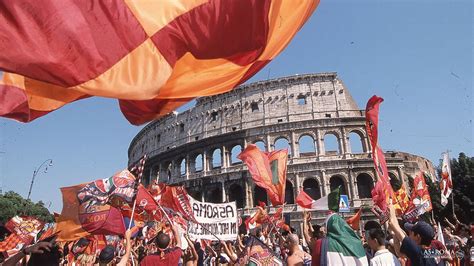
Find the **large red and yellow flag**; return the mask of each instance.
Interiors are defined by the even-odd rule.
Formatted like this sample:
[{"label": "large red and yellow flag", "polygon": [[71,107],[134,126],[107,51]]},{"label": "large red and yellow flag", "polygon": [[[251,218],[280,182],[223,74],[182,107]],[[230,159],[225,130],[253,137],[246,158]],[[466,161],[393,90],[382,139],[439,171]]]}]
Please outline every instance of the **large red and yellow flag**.
[{"label": "large red and yellow flag", "polygon": [[122,214],[120,210],[114,206],[120,207],[122,204],[131,202],[135,193],[135,177],[128,170],[124,170],[108,178],[69,187],[65,187],[61,188],[63,199],[63,208],[60,216],[57,220],[56,232],[59,232],[58,236],[58,240],[63,241],[69,241],[93,234],[120,235],[125,232],[125,227]]},{"label": "large red and yellow flag", "polygon": [[18,0],[2,2],[0,6],[0,40],[0,70],[5,71],[0,87],[0,115],[25,122],[33,120],[74,101],[94,96],[117,98],[124,116],[133,124],[141,124],[164,115],[196,97],[214,95],[231,90],[251,77],[279,54],[287,45],[317,7],[319,0],[180,0],[173,1],[123,0],[104,1],[86,0],[39,1]]},{"label": "large red and yellow flag", "polygon": [[280,150],[269,152],[262,152],[255,144],[249,144],[237,157],[246,164],[255,184],[263,188],[267,191],[270,200],[274,206],[285,204],[285,198],[286,176],[287,168],[288,150]]}]

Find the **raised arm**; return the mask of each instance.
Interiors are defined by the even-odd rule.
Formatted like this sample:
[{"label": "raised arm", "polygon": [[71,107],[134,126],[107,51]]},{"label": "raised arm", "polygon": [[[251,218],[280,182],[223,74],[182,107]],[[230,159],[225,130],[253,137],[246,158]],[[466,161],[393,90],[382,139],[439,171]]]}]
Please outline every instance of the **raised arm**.
[{"label": "raised arm", "polygon": [[189,248],[190,248],[193,258],[194,259],[192,261],[193,265],[197,265],[199,256],[194,246],[194,242],[190,239],[188,234],[184,234],[186,240],[187,240]]},{"label": "raised arm", "polygon": [[132,232],[129,228],[125,233],[126,249],[126,251],[124,255],[121,259],[117,266],[126,266],[129,260],[131,252],[131,245],[132,247],[131,240],[131,236]]},{"label": "raised arm", "polygon": [[444,219],[448,226],[453,230],[457,229],[456,228],[456,226],[451,223],[447,218],[446,216],[445,219]]},{"label": "raised arm", "polygon": [[178,227],[174,224],[172,224],[172,230],[174,238],[176,242],[176,247],[181,248],[182,246],[181,239],[178,231]]},{"label": "raised arm", "polygon": [[311,219],[311,215],[306,211],[303,211],[303,235],[306,242],[311,252],[314,244],[310,234],[313,230],[312,231],[312,227],[310,223]]},{"label": "raised arm", "polygon": [[50,252],[53,245],[51,243],[47,242],[39,242],[35,244],[24,248],[19,252],[18,253],[11,257],[2,264],[4,266],[12,266],[17,265],[17,263],[27,255],[34,254],[41,254],[45,252]]},{"label": "raised arm", "polygon": [[389,227],[391,231],[392,229],[394,236],[394,243],[397,241],[400,247],[403,240],[407,235],[406,234],[400,226],[397,219],[396,215],[395,210],[392,203],[390,203],[389,206],[390,211],[389,222]]}]

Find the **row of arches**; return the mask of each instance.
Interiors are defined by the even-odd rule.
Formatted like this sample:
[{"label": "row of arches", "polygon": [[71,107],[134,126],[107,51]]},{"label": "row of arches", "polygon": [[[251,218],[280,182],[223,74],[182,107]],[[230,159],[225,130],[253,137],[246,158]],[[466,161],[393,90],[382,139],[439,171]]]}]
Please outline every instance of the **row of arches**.
[{"label": "row of arches", "polygon": [[[196,190],[193,188],[188,189],[189,194],[196,199],[213,203],[219,203],[227,201],[236,201],[237,207],[240,208],[246,208],[246,197],[243,187],[239,184],[235,183],[226,188],[222,184],[222,186],[211,185],[207,186],[205,190]],[[372,177],[366,173],[361,173],[356,178],[357,182],[358,198],[371,198],[371,191],[374,185]],[[303,181],[302,186],[303,191],[309,195],[314,200],[320,199],[322,196],[321,186],[316,178],[308,178]],[[330,191],[340,187],[342,194],[348,195],[348,185],[342,176],[334,175],[329,180],[329,185]],[[264,189],[256,185],[253,190],[253,206],[257,206],[261,202],[269,204],[268,194]],[[295,204],[295,191],[293,183],[288,180],[286,181],[285,198],[286,204]],[[224,188],[226,191],[222,192]]]},{"label": "row of arches", "polygon": [[[216,148],[212,150],[206,159],[208,163],[204,164],[204,157],[202,153],[197,153],[188,157],[190,161],[188,165],[187,158],[182,158],[178,161],[179,173],[181,176],[185,175],[189,172],[191,173],[203,171],[205,166],[209,170],[223,167],[224,165],[223,161],[228,160],[228,165],[235,165],[243,163],[237,157],[243,149],[240,143],[230,147],[229,156],[224,156],[221,148]],[[299,157],[314,156],[318,154],[316,142],[312,135],[302,134],[298,140]],[[336,135],[329,133],[324,136],[324,141],[325,153],[329,155],[337,155],[341,154],[341,148]],[[362,153],[365,151],[363,139],[360,134],[353,131],[349,135],[349,141],[352,153]],[[273,150],[288,149],[290,157],[293,157],[290,143],[288,139],[284,137],[280,137],[275,139],[273,146]],[[267,150],[267,145],[263,140],[259,140],[253,143],[260,149],[264,151]]]},{"label": "row of arches", "polygon": [[[358,198],[362,199],[365,198],[372,198],[371,192],[374,186],[373,178],[367,173],[362,173],[357,176],[357,182]],[[310,196],[314,200],[320,199],[322,196],[320,183],[316,179],[312,178],[307,178],[309,179],[304,180],[302,186],[303,191]],[[329,185],[331,191],[335,190],[339,186],[342,195],[348,195],[348,185],[341,176],[335,175],[330,178]],[[257,206],[259,201],[267,203],[268,201],[267,194],[265,190],[259,186],[255,186],[254,191],[254,206]],[[295,204],[294,189],[293,184],[287,180],[285,192],[285,202],[288,204]]]}]

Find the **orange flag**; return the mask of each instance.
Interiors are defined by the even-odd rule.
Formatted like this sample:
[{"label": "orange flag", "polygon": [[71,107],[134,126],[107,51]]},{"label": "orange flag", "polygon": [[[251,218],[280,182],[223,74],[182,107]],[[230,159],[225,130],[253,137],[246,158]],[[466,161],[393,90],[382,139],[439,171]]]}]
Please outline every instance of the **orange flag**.
[{"label": "orange flag", "polygon": [[346,221],[353,230],[359,230],[360,228],[360,220],[362,212],[362,208],[361,208],[351,217],[346,219]]},{"label": "orange flag", "polygon": [[98,180],[91,182],[68,187],[61,188],[61,192],[63,197],[63,208],[60,216],[57,220],[56,232],[59,232],[58,237],[58,241],[68,241],[77,239],[92,234],[121,235],[125,233],[125,227],[121,211],[110,204],[120,205],[124,202],[130,203],[134,195],[135,177],[128,170],[124,170],[109,178]]},{"label": "orange flag", "polygon": [[38,1],[16,0],[2,2],[0,57],[0,70],[5,71],[3,80],[0,84],[0,116],[28,122],[45,115],[71,102],[95,96],[119,99],[120,110],[132,124],[141,124],[158,118],[197,97],[215,95],[229,91],[246,81],[276,57],[288,44],[318,6],[320,0],[287,0],[283,1],[263,0],[231,0],[117,1],[74,1],[70,0],[52,1]]},{"label": "orange flag", "polygon": [[251,175],[255,183],[266,190],[271,201],[274,206],[280,205],[284,204],[285,196],[286,176],[287,168],[288,150],[280,150],[269,152],[262,152],[255,144],[249,144],[237,157],[246,164]]}]

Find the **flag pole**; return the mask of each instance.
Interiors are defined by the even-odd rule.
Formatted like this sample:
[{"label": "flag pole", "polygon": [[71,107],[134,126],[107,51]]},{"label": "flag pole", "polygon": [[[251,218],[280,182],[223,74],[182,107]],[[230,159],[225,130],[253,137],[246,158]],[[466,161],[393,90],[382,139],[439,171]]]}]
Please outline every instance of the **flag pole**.
[{"label": "flag pole", "polygon": [[133,208],[132,206],[132,211],[128,226],[128,231],[131,227],[131,225],[133,220],[133,216],[135,211],[136,205],[136,199],[134,199]]},{"label": "flag pole", "polygon": [[453,218],[455,215],[455,211],[454,198],[454,194],[452,191],[451,193],[452,206]]},{"label": "flag pole", "polygon": [[134,187],[135,193],[133,199],[133,204],[132,211],[128,227],[128,230],[130,230],[134,215],[136,207],[136,199],[138,191],[138,187],[141,182],[141,179],[143,175],[144,165],[147,157],[146,154],[140,159],[138,167],[136,165],[129,171],[136,171],[137,173],[137,179],[135,183],[135,189]]},{"label": "flag pole", "polygon": [[[452,181],[452,176],[451,167],[450,162],[451,164],[449,157],[450,159],[449,154],[450,150],[448,150],[450,149],[446,150],[446,155],[447,153],[448,158],[447,162],[449,171],[449,178],[451,178],[451,183]],[[455,215],[455,211],[454,198],[454,194],[452,190],[451,193],[452,206],[453,218]]]}]

